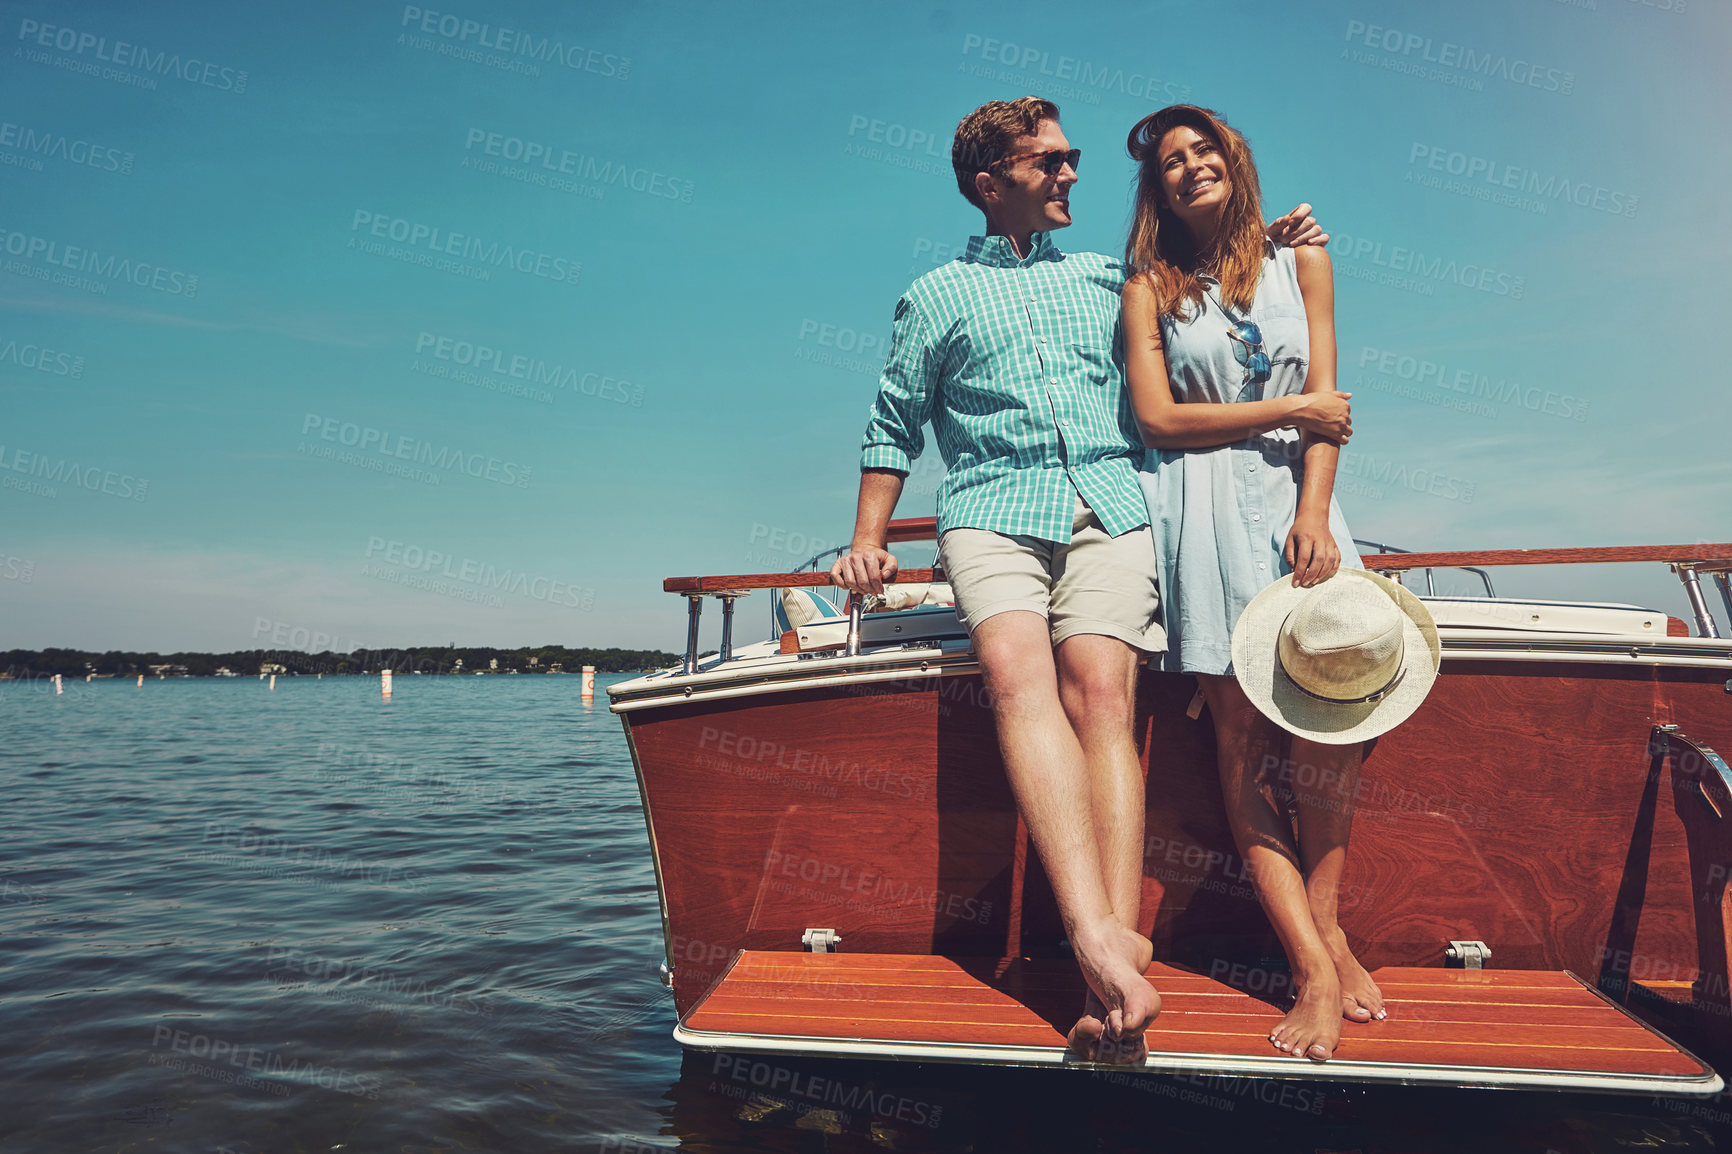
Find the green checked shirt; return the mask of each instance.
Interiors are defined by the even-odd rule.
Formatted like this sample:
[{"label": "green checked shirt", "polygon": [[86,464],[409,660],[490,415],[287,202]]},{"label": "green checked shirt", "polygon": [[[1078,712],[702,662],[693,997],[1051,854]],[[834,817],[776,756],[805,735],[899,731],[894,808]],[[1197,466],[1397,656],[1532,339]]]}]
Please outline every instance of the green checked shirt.
[{"label": "green checked shirt", "polygon": [[1124,265],[1099,253],[1061,253],[1046,232],[1035,232],[1029,256],[1019,259],[1005,236],[971,237],[964,256],[919,278],[897,302],[889,353],[863,441],[862,468],[907,471],[924,446],[922,426],[930,422],[948,470],[938,494],[938,530],[974,528],[1068,544],[1078,493],[1088,502],[1109,534],[1116,536],[1149,523],[1135,471],[1145,452],[1125,389],[1117,347]]}]

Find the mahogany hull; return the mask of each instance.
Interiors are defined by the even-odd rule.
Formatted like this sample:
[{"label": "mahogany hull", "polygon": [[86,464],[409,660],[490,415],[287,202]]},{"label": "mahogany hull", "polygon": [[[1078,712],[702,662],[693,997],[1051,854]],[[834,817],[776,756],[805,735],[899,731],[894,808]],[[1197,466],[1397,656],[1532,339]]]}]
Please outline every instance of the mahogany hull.
[{"label": "mahogany hull", "polygon": [[[1451,939],[1488,942],[1494,968],[1570,970],[1711,1054],[1732,1050],[1725,913],[1732,835],[1698,790],[1702,769],[1650,750],[1652,728],[1670,722],[1709,746],[1732,747],[1732,701],[1724,668],[1525,660],[1449,660],[1423,708],[1367,750],[1341,898],[1341,925],[1366,966],[1442,966]],[[804,928],[835,928],[846,952],[1040,958],[1063,952],[1057,908],[1017,819],[978,674],[909,672],[908,677],[636,708],[622,715],[637,764],[663,899],[676,1008],[684,1016],[741,949],[799,951]],[[1156,957],[1279,998],[1285,979],[1280,954],[1224,823],[1209,719],[1186,717],[1192,679],[1145,671],[1139,684],[1137,740],[1147,773],[1142,929],[1155,942]],[[1287,761],[1277,775],[1317,772]]]}]

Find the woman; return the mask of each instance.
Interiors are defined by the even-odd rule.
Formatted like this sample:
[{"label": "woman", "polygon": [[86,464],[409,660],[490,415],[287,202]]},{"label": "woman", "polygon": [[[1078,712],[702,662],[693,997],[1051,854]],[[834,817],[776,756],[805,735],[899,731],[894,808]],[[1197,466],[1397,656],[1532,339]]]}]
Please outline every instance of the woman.
[{"label": "woman", "polygon": [[[1127,148],[1141,167],[1126,261],[1135,274],[1121,294],[1127,380],[1149,455],[1141,478],[1150,509],[1169,639],[1167,668],[1196,674],[1216,730],[1219,772],[1231,830],[1291,965],[1297,998],[1269,1039],[1282,1052],[1326,1061],[1339,1041],[1342,1019],[1364,1022],[1385,1016],[1380,990],[1352,954],[1336,921],[1336,902],[1359,773],[1360,748],[1285,737],[1251,703],[1233,673],[1229,639],[1241,611],[1261,589],[1290,572],[1297,586],[1312,587],[1360,561],[1331,491],[1341,445],[1351,434],[1349,394],[1336,392],[1332,274],[1323,248],[1277,248],[1263,234],[1258,177],[1245,139],[1208,110],[1180,104],[1148,116],[1131,130]],[[1297,833],[1276,799],[1277,786],[1291,789],[1298,803]]]}]

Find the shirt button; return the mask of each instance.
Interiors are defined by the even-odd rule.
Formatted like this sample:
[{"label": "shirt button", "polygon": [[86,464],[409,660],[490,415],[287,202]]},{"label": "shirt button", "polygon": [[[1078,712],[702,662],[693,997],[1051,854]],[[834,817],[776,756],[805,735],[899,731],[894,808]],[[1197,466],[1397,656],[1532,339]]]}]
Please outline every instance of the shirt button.
[{"label": "shirt button", "polygon": [[1060,381],[1056,378],[1049,378],[1049,383],[1053,385],[1058,385]]},{"label": "shirt button", "polygon": [[1258,569],[1267,569],[1267,564],[1263,562],[1258,562]]},{"label": "shirt button", "polygon": [[1047,343],[1047,339],[1044,336],[1039,338],[1039,343],[1043,345]]},{"label": "shirt button", "polygon": [[1260,514],[1252,514],[1251,518],[1254,522],[1258,522],[1262,519]]}]

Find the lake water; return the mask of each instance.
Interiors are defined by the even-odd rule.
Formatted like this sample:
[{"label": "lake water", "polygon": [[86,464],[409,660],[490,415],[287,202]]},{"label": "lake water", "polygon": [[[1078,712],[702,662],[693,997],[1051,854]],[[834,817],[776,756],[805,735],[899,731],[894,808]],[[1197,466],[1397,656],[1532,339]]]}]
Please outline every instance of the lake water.
[{"label": "lake water", "polygon": [[90,683],[0,682],[0,777],[7,806],[0,846],[0,1151],[323,1152],[550,1151],[1375,1151],[1574,1152],[1732,1149],[1732,1100],[1669,1104],[1641,1098],[1356,1089],[1287,1082],[1130,1077],[1081,1071],[989,1071],[886,1063],[784,1062],[681,1053],[658,972],[663,950],[648,845],[623,732],[604,702],[582,703],[576,676],[400,677],[389,701],[370,678],[200,680]]}]

